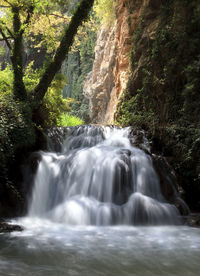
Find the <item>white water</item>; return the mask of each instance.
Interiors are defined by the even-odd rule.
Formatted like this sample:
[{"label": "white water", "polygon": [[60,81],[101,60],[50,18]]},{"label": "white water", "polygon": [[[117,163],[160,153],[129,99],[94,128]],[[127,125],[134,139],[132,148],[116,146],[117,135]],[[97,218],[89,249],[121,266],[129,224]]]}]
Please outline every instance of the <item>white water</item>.
[{"label": "white water", "polygon": [[142,151],[131,146],[128,137],[129,128],[124,130],[105,128],[102,133],[100,128],[89,127],[74,130],[74,136],[69,136],[62,145],[62,152],[41,152],[42,160],[39,165],[35,180],[28,216],[13,222],[24,226],[24,232],[15,232],[9,235],[0,234],[0,276],[64,276],[198,276],[200,269],[200,229],[191,228],[184,226],[135,226],[131,224],[179,224],[179,214],[176,208],[166,202],[161,193],[158,179],[152,165],[151,157]]},{"label": "white water", "polygon": [[0,276],[20,276],[24,275],[29,276],[79,276],[199,276],[200,266],[200,229],[178,226],[137,227],[129,226],[95,227],[97,226],[70,226],[50,222],[49,220],[27,218],[20,221],[26,229],[20,233],[12,233],[10,236],[6,235],[0,235]]},{"label": "white water", "polygon": [[132,146],[128,138],[130,128],[121,129],[117,128],[90,126],[85,126],[72,129],[72,135],[68,134],[62,145],[62,149],[60,153],[50,152],[41,152],[42,159],[39,165],[35,180],[28,216],[33,217],[46,218],[55,222],[60,222],[67,225],[111,225],[115,224],[130,225],[140,225],[175,224],[179,223],[179,213],[175,206],[167,203],[161,193],[159,181],[152,165],[151,157],[139,149]]}]

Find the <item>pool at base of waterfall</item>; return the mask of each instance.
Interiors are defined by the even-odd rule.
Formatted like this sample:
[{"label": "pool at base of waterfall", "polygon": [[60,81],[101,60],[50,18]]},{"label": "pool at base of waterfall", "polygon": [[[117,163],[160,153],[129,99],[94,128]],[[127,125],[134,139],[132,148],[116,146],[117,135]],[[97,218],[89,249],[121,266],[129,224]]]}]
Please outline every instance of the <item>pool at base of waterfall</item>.
[{"label": "pool at base of waterfall", "polygon": [[[51,135],[49,151],[38,152],[28,166],[25,175],[25,186],[29,187],[28,215],[12,222],[21,225],[25,231],[0,235],[0,276],[33,276],[133,276],[174,276],[198,276],[200,269],[200,229],[191,228],[184,226],[180,226],[181,222],[179,211],[174,204],[168,203],[161,191],[160,182],[153,165],[151,155],[133,146],[129,139],[131,128],[124,129],[113,127],[87,126],[81,126],[76,128],[64,129],[58,129],[58,137]],[[32,164],[39,164],[32,169]]]},{"label": "pool at base of waterfall", "polygon": [[37,276],[59,276],[63,275],[72,276],[130,276],[134,275],[147,276],[165,275],[172,276],[195,276],[199,275],[200,267],[200,229],[183,226],[167,226],[145,227],[121,226],[98,227],[94,226],[68,226],[64,224],[53,223],[49,220],[36,218],[24,218],[16,221],[26,229],[22,232],[14,232],[11,234],[0,234],[0,275],[5,276],[12,275],[19,276],[24,275],[28,276],[32,275]]}]

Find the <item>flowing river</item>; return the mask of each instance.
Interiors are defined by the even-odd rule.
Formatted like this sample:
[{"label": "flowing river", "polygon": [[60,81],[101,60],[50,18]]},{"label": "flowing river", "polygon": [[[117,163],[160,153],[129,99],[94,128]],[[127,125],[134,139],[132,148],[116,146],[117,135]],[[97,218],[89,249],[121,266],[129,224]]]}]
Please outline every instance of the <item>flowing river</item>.
[{"label": "flowing river", "polygon": [[34,179],[34,183],[29,201],[28,216],[12,221],[23,226],[25,231],[0,235],[0,275],[75,275],[91,276],[102,275],[117,275],[121,276],[130,275],[176,275],[186,276],[199,275],[200,267],[200,229],[193,228],[181,225],[181,217],[177,208],[173,205],[168,203],[162,194],[158,177],[153,167],[150,155],[132,145],[129,140],[130,128],[121,129],[108,127],[84,126],[65,130],[61,135],[49,141],[49,151],[38,153],[40,161]]}]

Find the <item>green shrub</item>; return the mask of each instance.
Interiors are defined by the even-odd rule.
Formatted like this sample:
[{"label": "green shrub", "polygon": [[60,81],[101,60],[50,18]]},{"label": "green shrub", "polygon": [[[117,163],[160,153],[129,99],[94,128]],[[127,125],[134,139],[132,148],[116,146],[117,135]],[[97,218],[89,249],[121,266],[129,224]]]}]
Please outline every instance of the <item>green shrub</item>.
[{"label": "green shrub", "polygon": [[[56,126],[57,120],[63,112],[67,112],[70,111],[69,103],[69,99],[63,99],[62,94],[62,90],[66,82],[66,78],[61,74],[57,74],[54,80],[48,90],[44,98],[42,103],[38,115],[38,119],[40,116],[41,127],[46,128],[52,126]],[[0,100],[4,98],[4,102],[11,100],[12,96],[12,88],[13,76],[12,71],[9,65],[8,65],[5,70],[0,71]],[[32,63],[30,63],[26,70],[24,78],[24,82],[27,90],[31,92],[37,84],[43,71],[42,69],[38,70],[32,70]],[[6,98],[6,95],[9,95],[9,98]]]},{"label": "green shrub", "polygon": [[57,125],[60,126],[71,126],[82,125],[84,123],[83,120],[78,117],[70,115],[69,113],[63,113],[59,119],[57,119]]},{"label": "green shrub", "polygon": [[200,4],[193,0],[171,0],[169,1],[162,1],[161,5],[155,13],[155,19],[158,23],[153,36],[145,40],[146,34],[149,24],[148,13],[142,12],[141,21],[134,32],[130,57],[131,59],[131,72],[128,87],[117,107],[116,118],[117,122],[124,125],[131,125],[145,127],[148,131],[149,135],[153,142],[154,150],[170,158],[173,167],[176,171],[179,181],[186,193],[187,201],[195,208],[200,208],[199,196],[200,192],[200,127],[199,123],[200,119],[200,95],[199,91],[200,83],[200,12]]},{"label": "green shrub", "polygon": [[17,149],[28,146],[34,143],[35,139],[34,130],[34,126],[31,120],[31,111],[29,106],[23,103],[18,102],[14,101],[12,95],[7,94],[1,95],[0,100],[0,161],[1,159],[0,166],[0,170],[5,171],[7,164],[14,158],[14,154]]}]

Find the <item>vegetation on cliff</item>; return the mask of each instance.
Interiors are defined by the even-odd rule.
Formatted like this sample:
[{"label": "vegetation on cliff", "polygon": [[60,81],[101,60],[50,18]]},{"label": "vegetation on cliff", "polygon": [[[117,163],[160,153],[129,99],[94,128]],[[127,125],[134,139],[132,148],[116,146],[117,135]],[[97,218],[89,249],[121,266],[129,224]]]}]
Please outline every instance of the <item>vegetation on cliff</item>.
[{"label": "vegetation on cliff", "polygon": [[[200,42],[200,5],[197,1],[181,0],[172,0],[168,1],[157,1],[156,8],[151,1],[144,7],[140,22],[133,35],[131,55],[131,75],[129,81],[127,90],[124,92],[118,105],[116,117],[117,122],[122,125],[132,125],[144,128],[148,131],[153,143],[154,150],[159,152],[168,157],[176,171],[179,178],[179,182],[183,187],[186,193],[186,199],[192,208],[200,208],[199,195],[200,197],[200,127],[199,123],[200,119],[200,95],[199,91],[200,83],[200,50],[199,46]],[[131,3],[131,9],[134,9],[134,3]],[[149,31],[151,23],[154,27]]]}]

